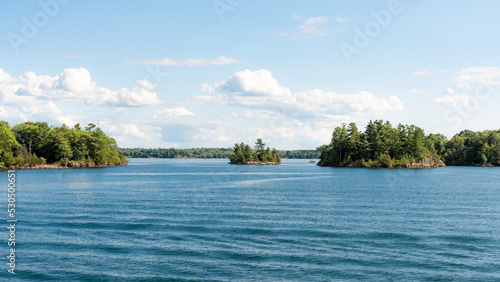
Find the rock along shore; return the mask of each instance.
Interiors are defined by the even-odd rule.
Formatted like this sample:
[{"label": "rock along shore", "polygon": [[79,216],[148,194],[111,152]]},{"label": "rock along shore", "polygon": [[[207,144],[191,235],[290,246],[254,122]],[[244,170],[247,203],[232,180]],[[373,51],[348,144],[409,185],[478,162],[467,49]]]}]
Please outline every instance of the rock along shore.
[{"label": "rock along shore", "polygon": [[56,169],[79,168],[100,168],[107,167],[122,166],[127,165],[127,163],[123,163],[119,165],[116,165],[111,163],[99,164],[95,164],[94,162],[76,161],[71,161],[67,163],[67,165],[60,164],[54,163],[56,164],[50,164],[32,165],[34,166],[26,165],[20,165],[22,166],[12,165],[7,167],[3,166],[0,166],[0,170],[3,169]]},{"label": "rock along shore", "polygon": [[274,162],[262,162],[248,161],[250,162],[242,163],[243,162],[237,163],[233,163],[229,162],[228,164],[246,165],[278,165],[282,163]]},{"label": "rock along shore", "polygon": [[[342,167],[361,168],[431,168],[446,167],[446,164],[441,160],[436,161],[430,158],[425,158],[425,159],[415,162],[408,164],[393,164],[388,166],[383,164],[379,163],[366,164],[366,165],[355,163],[344,166]],[[317,165],[321,166],[325,166],[320,163]]]}]

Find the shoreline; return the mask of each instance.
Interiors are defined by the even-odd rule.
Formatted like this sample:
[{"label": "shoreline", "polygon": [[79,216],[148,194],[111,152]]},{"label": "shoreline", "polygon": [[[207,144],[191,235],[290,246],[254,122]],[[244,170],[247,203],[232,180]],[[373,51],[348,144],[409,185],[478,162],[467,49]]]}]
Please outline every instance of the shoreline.
[{"label": "shoreline", "polygon": [[322,164],[321,161],[318,164],[318,166],[331,167],[335,167],[358,168],[397,168],[406,169],[404,168],[411,169],[428,169],[433,168],[446,167],[446,164],[441,160],[434,160],[428,157],[417,162],[406,164],[400,164],[396,163],[396,164],[389,163],[389,164],[378,161],[379,162],[374,162],[370,164],[364,163],[366,164],[361,164],[358,162],[345,165],[341,166],[327,165]]},{"label": "shoreline", "polygon": [[257,162],[251,161],[249,162],[244,163],[242,162],[238,163],[234,163],[228,162],[228,164],[237,165],[278,165],[282,163],[274,162]]},{"label": "shoreline", "polygon": [[10,170],[39,169],[59,169],[82,168],[100,168],[120,166],[125,166],[129,163],[116,164],[110,163],[100,164],[96,164],[93,162],[88,163],[84,161],[71,161],[67,163],[69,164],[64,165],[56,163],[51,164],[29,165],[23,165],[19,166],[17,165],[13,165],[5,167],[6,166],[0,166],[0,170]]}]

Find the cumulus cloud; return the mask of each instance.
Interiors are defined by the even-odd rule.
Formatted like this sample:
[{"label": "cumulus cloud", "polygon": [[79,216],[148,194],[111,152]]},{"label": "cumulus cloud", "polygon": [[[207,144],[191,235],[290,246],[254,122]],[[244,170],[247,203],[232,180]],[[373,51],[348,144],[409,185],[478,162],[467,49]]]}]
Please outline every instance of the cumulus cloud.
[{"label": "cumulus cloud", "polygon": [[500,68],[494,67],[470,67],[462,70],[456,74],[453,80],[456,84],[452,87],[448,87],[443,90],[443,94],[450,95],[444,97],[438,98],[433,101],[436,103],[451,106],[461,105],[466,106],[469,104],[470,95],[475,95],[485,89],[490,93],[493,93],[495,85],[500,84]]},{"label": "cumulus cloud", "polygon": [[430,75],[430,72],[426,70],[421,70],[423,71],[418,71],[411,74],[415,76],[421,76],[419,77]]},{"label": "cumulus cloud", "polygon": [[141,64],[154,65],[175,66],[206,66],[210,65],[214,66],[227,65],[237,63],[239,60],[235,58],[232,58],[224,56],[221,56],[216,58],[204,58],[200,59],[192,58],[178,60],[169,58],[149,60],[129,61],[128,64]]},{"label": "cumulus cloud", "polygon": [[2,95],[2,103],[33,103],[37,98],[46,99],[68,101],[82,101],[88,104],[93,105],[132,107],[137,106],[152,105],[162,103],[158,100],[155,85],[148,81],[137,81],[135,86],[131,88],[122,88],[117,90],[113,90],[103,87],[99,87],[96,83],[92,81],[91,76],[88,70],[84,68],[70,68],[64,70],[60,75],[53,77],[46,75],[37,75],[33,72],[27,72],[18,78],[13,78],[0,69],[0,92]]},{"label": "cumulus cloud", "polygon": [[0,118],[4,119],[8,117],[9,117],[9,113],[8,112],[5,108],[6,107],[0,106]]},{"label": "cumulus cloud", "polygon": [[447,96],[436,98],[434,101],[435,103],[444,105],[452,107],[457,106],[467,106],[469,105],[470,97],[467,95],[456,95],[452,96]]},{"label": "cumulus cloud", "polygon": [[0,69],[0,83],[13,83],[17,82],[17,79],[14,78],[10,76],[11,75],[7,73],[2,69]]},{"label": "cumulus cloud", "polygon": [[148,141],[151,139],[149,135],[141,131],[136,124],[120,123],[113,123],[106,121],[100,121],[98,124],[100,128],[102,128],[105,132],[115,136],[133,137]]},{"label": "cumulus cloud", "polygon": [[231,136],[230,138],[225,132],[222,127],[219,127],[215,129],[211,129],[201,128],[199,130],[199,134],[197,134],[193,136],[193,140],[198,141],[220,142],[227,142],[231,140]]},{"label": "cumulus cloud", "polygon": [[451,94],[449,95],[455,94],[455,90],[451,87],[446,88],[443,92],[445,94]]},{"label": "cumulus cloud", "polygon": [[216,89],[217,88],[213,87],[207,83],[204,83],[200,85],[199,88],[200,91],[206,93],[212,93],[216,91]]},{"label": "cumulus cloud", "polygon": [[290,95],[290,90],[279,85],[276,79],[273,78],[271,72],[264,69],[254,71],[246,70],[237,72],[226,80],[216,84],[216,89],[233,93],[238,93],[243,95],[262,96],[283,96]]},{"label": "cumulus cloud", "polygon": [[265,69],[254,71],[246,70],[238,72],[234,74],[226,80],[215,85],[216,90],[226,92],[221,95],[212,95],[196,96],[197,103],[210,103],[273,110],[287,108],[286,115],[296,117],[329,117],[333,115],[352,113],[356,114],[369,113],[382,113],[388,111],[400,111],[404,110],[403,104],[397,96],[392,96],[387,99],[377,97],[373,94],[366,91],[362,91],[352,94],[344,94],[328,91],[324,91],[318,89],[293,93],[287,88],[280,85],[272,76],[271,72]]},{"label": "cumulus cloud", "polygon": [[160,110],[156,110],[156,113],[154,114],[154,118],[160,118],[179,117],[193,116],[196,115],[183,107],[178,107],[176,108],[167,108]]},{"label": "cumulus cloud", "polygon": [[500,83],[500,69],[496,67],[470,67],[472,68],[463,69],[458,75],[455,79],[456,82],[461,83]]}]

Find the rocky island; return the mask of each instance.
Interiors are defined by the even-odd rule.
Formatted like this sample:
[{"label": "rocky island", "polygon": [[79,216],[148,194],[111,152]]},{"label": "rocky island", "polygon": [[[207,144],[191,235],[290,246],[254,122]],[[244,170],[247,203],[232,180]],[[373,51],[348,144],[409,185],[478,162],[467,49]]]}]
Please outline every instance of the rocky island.
[{"label": "rocky island", "polygon": [[394,168],[430,168],[443,167],[447,165],[464,166],[500,166],[500,130],[489,130],[481,132],[476,132],[465,130],[457,134],[449,141],[443,134],[432,134],[426,135],[422,129],[414,125],[404,125],[400,124],[394,129],[388,121],[377,120],[369,122],[364,131],[359,131],[355,123],[346,124],[336,127],[332,134],[331,143],[318,148],[320,152],[319,166]]},{"label": "rocky island", "polygon": [[233,152],[230,156],[230,160],[229,164],[261,165],[274,165],[281,164],[281,158],[278,152],[274,147],[271,151],[269,147],[265,148],[266,144],[261,139],[257,139],[253,150],[249,145],[242,142],[241,144],[236,143],[233,148]]}]

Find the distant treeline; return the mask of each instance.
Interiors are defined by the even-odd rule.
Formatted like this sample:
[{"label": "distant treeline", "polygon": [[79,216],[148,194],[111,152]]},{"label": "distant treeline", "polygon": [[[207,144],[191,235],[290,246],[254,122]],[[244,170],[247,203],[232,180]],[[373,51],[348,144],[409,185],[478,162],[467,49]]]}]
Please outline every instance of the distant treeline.
[{"label": "distant treeline", "polygon": [[79,161],[101,165],[111,164],[118,165],[128,162],[122,154],[118,152],[118,147],[114,139],[107,136],[97,127],[93,123],[82,129],[78,123],[72,129],[64,125],[60,127],[54,127],[50,126],[45,122],[26,122],[16,125],[12,129],[6,121],[0,121],[0,166],[30,166],[39,165],[47,163],[56,163],[64,165],[71,161]]},{"label": "distant treeline", "polygon": [[424,130],[414,125],[404,125],[400,124],[394,129],[388,121],[376,120],[369,122],[364,131],[359,131],[355,123],[345,124],[334,129],[330,144],[319,147],[321,153],[319,164],[329,166],[374,166],[378,167],[407,166],[425,159],[436,163],[442,161],[447,165],[470,166],[500,166],[500,130],[490,130],[479,132],[465,130],[457,134],[449,141],[443,134],[433,134],[425,135]]},{"label": "distant treeline", "polygon": [[[202,148],[184,149],[162,148],[145,149],[141,148],[120,148],[119,151],[123,153],[126,157],[135,158],[229,158],[234,151],[234,148]],[[319,150],[282,150],[278,151],[280,158],[302,159],[319,158]]]}]

